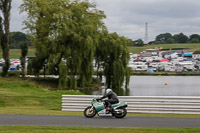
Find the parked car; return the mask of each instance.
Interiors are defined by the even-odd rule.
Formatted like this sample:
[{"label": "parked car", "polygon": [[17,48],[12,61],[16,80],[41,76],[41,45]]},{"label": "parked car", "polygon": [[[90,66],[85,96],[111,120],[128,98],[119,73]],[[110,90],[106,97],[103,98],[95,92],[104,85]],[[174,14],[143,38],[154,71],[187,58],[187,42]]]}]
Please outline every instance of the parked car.
[{"label": "parked car", "polygon": [[131,67],[133,71],[146,71],[148,68],[148,64],[147,66],[145,62],[131,62],[133,63],[129,64],[129,67]]}]

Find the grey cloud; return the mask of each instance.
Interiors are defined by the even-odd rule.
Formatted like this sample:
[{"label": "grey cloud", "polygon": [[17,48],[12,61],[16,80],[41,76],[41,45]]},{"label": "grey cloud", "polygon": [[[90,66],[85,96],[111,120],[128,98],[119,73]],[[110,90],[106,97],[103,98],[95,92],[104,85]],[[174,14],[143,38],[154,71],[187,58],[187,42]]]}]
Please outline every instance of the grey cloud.
[{"label": "grey cloud", "polygon": [[[107,17],[104,21],[106,25],[110,32],[117,32],[118,34],[126,36],[134,40],[140,38],[144,39],[145,33],[145,22],[148,22],[149,26],[149,40],[154,40],[156,36],[161,33],[169,32],[173,34],[182,32],[187,35],[195,33],[200,34],[200,1],[198,0],[89,0],[97,3],[97,8],[104,11]],[[22,0],[13,0],[12,4],[11,23],[11,31],[21,31],[23,18],[25,18],[24,15],[20,14],[18,8],[22,2]]]},{"label": "grey cloud", "polygon": [[194,17],[199,16],[199,14],[200,8],[199,10],[200,3],[196,0],[156,0],[153,2],[148,2],[146,3],[138,1],[132,0],[124,4],[123,10],[125,10],[127,9],[132,13],[140,15],[147,15],[159,17],[164,18],[162,17],[179,18]]},{"label": "grey cloud", "polygon": [[[187,35],[200,32],[198,30],[200,26],[200,0],[96,0],[97,4],[97,7],[105,11],[106,15],[108,16],[108,20],[104,22],[111,31],[115,31],[120,33],[124,33],[125,35],[129,36],[133,39],[144,38],[145,32],[145,28],[144,26],[145,22],[149,22],[149,36],[150,40],[154,40],[155,36],[161,33],[169,32],[173,34],[182,32]],[[124,30],[122,25],[137,25],[139,28],[124,28]],[[114,18],[115,25],[110,22],[109,18]]]},{"label": "grey cloud", "polygon": [[11,27],[10,31],[21,31],[22,29],[23,14],[20,14],[19,11],[19,7],[22,3],[22,0],[14,0],[12,1],[11,16],[11,25],[10,29]]}]

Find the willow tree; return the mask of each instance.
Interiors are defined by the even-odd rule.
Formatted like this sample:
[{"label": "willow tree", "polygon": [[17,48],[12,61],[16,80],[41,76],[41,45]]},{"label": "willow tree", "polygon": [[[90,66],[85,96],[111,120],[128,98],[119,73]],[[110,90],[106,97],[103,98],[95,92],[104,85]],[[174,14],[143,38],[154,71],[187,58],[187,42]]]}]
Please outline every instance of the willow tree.
[{"label": "willow tree", "polygon": [[0,9],[2,13],[2,17],[0,17],[0,32],[1,46],[3,54],[3,57],[5,61],[5,65],[3,67],[3,76],[7,76],[8,70],[10,65],[9,56],[9,48],[10,42],[9,38],[10,28],[10,20],[11,4],[12,0],[0,0]]},{"label": "willow tree", "polygon": [[83,86],[86,84],[91,82],[93,69],[93,61],[96,48],[98,41],[99,34],[104,27],[104,23],[101,21],[105,17],[102,11],[97,10],[95,6],[87,1],[79,0],[24,0],[20,10],[28,13],[28,19],[24,22],[26,26],[33,34],[35,39],[34,43],[36,48],[36,56],[37,64],[35,67],[39,72],[46,59],[49,71],[59,74],[59,88],[66,88],[66,84],[69,87],[74,88],[78,85]]},{"label": "willow tree", "polygon": [[107,31],[103,32],[102,32],[101,38],[98,46],[96,52],[96,60],[97,64],[102,65],[100,66],[104,68],[104,74],[106,78],[106,86],[109,88],[111,88],[119,94],[121,94],[122,90],[123,83],[125,82],[126,89],[129,83],[130,74],[130,69],[127,67],[129,59],[129,53],[127,47],[127,46],[130,42],[130,40],[124,37],[120,36],[115,33],[109,34]]}]

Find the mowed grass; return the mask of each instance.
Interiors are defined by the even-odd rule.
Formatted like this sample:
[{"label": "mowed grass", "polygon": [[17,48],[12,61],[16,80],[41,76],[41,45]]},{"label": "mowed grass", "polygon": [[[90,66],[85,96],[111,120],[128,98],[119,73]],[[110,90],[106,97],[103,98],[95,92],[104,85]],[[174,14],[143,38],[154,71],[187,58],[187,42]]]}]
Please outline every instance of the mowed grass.
[{"label": "mowed grass", "polygon": [[188,44],[165,44],[151,45],[147,45],[143,47],[134,47],[136,46],[132,47],[128,47],[129,52],[131,52],[135,54],[135,53],[139,53],[145,50],[146,49],[155,49],[157,47],[162,47],[163,49],[178,48],[187,48],[191,49],[188,51],[193,52],[199,50],[200,50],[200,43],[194,44],[186,43]]},{"label": "mowed grass", "polygon": [[29,80],[25,80],[17,78],[1,78],[0,76],[0,114],[65,114],[65,113],[61,111],[61,100],[62,94],[78,95],[82,95],[83,94],[78,91],[70,90],[57,90],[51,91]]},{"label": "mowed grass", "polygon": [[[10,58],[20,59],[21,55],[21,49],[10,49],[9,53],[10,55],[9,59]],[[30,48],[29,50],[28,48],[28,55],[26,56],[35,56],[35,49],[34,48]],[[0,50],[0,58],[2,58],[2,50]]]},{"label": "mowed grass", "polygon": [[48,127],[30,126],[0,126],[0,133],[38,133],[90,133],[88,132],[95,133],[122,133],[120,132],[129,133],[198,133],[200,132],[200,128],[195,128],[191,129],[191,128],[180,129],[174,128],[170,129],[160,128],[147,128],[143,129],[137,128],[104,128],[86,127]]},{"label": "mowed grass", "polygon": [[[187,43],[185,44],[162,44],[152,45],[148,45],[141,47],[129,46],[128,48],[129,52],[135,53],[139,53],[146,49],[155,49],[155,47],[162,47],[163,49],[178,48],[187,48],[191,49],[188,51],[193,52],[199,50],[200,50],[200,43],[192,44],[194,43],[189,44],[191,43]],[[21,55],[21,50],[19,49],[10,49],[10,58],[15,58],[20,59]],[[33,48],[29,48],[28,55],[29,56],[35,56],[35,49]],[[2,58],[2,50],[0,50],[0,58]]]}]

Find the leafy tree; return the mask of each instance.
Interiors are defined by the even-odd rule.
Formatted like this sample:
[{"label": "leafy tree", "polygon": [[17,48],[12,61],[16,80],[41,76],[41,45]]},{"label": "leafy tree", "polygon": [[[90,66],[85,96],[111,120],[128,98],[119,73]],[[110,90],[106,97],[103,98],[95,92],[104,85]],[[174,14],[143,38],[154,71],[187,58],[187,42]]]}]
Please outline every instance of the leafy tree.
[{"label": "leafy tree", "polygon": [[42,67],[47,59],[47,66],[50,72],[55,74],[59,74],[59,89],[68,88],[75,88],[78,86],[83,87],[92,82],[93,66],[94,56],[97,60],[98,64],[102,63],[106,77],[107,86],[120,91],[123,84],[124,78],[126,78],[126,85],[127,87],[130,77],[127,65],[129,58],[129,54],[126,46],[131,43],[129,39],[119,36],[115,33],[113,34],[109,34],[102,20],[106,17],[103,12],[96,9],[96,6],[84,0],[41,0],[23,0],[23,3],[21,7],[21,11],[25,11],[29,14],[27,20],[24,22],[26,26],[32,33],[34,38],[33,42],[36,49],[36,59],[32,62],[32,66],[37,74]]},{"label": "leafy tree", "polygon": [[124,82],[125,80],[126,82],[126,88],[129,83],[130,74],[130,70],[127,66],[129,59],[129,53],[127,47],[127,46],[130,42],[131,41],[124,37],[121,37],[115,33],[111,34],[109,34],[105,31],[102,35],[100,41],[100,42],[97,48],[96,55],[96,62],[104,68],[104,73],[106,77],[106,86],[109,88],[111,88],[119,94],[121,94],[122,90],[121,88]]},{"label": "leafy tree", "polygon": [[58,86],[60,89],[65,88],[67,88],[67,80],[68,82],[67,76],[68,74],[66,70],[67,68],[66,62],[62,61],[61,61],[59,65],[59,76],[60,74],[59,86]]},{"label": "leafy tree", "polygon": [[144,46],[144,41],[141,39],[137,39],[139,40],[134,41],[134,45],[137,46]]},{"label": "leafy tree", "polygon": [[10,24],[10,18],[11,4],[12,0],[0,0],[0,9],[2,13],[2,16],[4,17],[0,17],[0,34],[1,42],[1,46],[3,53],[3,57],[5,61],[5,65],[3,67],[3,76],[7,76],[9,67],[10,66],[9,55],[9,46],[10,42],[9,38]]},{"label": "leafy tree", "polygon": [[161,34],[157,36],[156,37],[155,41],[158,41],[162,43],[166,43],[169,38],[172,38],[172,35],[169,33],[163,33],[165,34]]},{"label": "leafy tree", "polygon": [[171,37],[167,39],[166,42],[167,44],[171,44],[175,43],[175,39],[172,37]]},{"label": "leafy tree", "polygon": [[196,38],[200,39],[200,35],[198,34],[193,34],[189,36],[189,40],[193,40],[191,39]]},{"label": "leafy tree", "polygon": [[24,77],[26,72],[25,73],[26,67],[25,69],[26,65],[25,66],[26,62],[26,57],[28,53],[28,44],[26,42],[22,42],[24,43],[21,43],[20,48],[21,46],[21,58],[22,72],[22,77]]},{"label": "leafy tree", "polygon": [[11,32],[10,35],[10,48],[13,49],[19,49],[20,48],[20,44],[24,42],[26,42],[30,47],[31,43],[31,42],[29,38],[27,37],[29,36],[24,33],[20,32]]},{"label": "leafy tree", "polygon": [[182,33],[178,33],[180,34],[176,34],[172,37],[174,38],[176,43],[187,43],[188,41],[188,37]]},{"label": "leafy tree", "polygon": [[194,38],[189,42],[192,43],[199,43],[199,39],[198,38]]},{"label": "leafy tree", "polygon": [[34,68],[38,74],[46,59],[48,60],[48,68],[55,73],[60,74],[59,85],[60,88],[64,88],[67,86],[62,82],[67,82],[66,76],[61,76],[61,74],[67,74],[70,79],[71,83],[78,83],[71,80],[77,80],[74,76],[78,74],[79,86],[83,86],[86,84],[91,82],[92,78],[92,73],[93,61],[94,55],[98,40],[98,35],[102,27],[104,27],[102,20],[105,17],[102,11],[97,10],[94,5],[91,4],[86,1],[82,1],[76,0],[77,1],[61,0],[45,0],[41,1],[35,0],[24,0],[24,3],[21,7],[22,11],[28,12],[28,18],[25,24],[32,32],[35,37],[34,43],[36,48],[36,53],[37,63]]},{"label": "leafy tree", "polygon": [[131,40],[133,39],[129,39],[128,38],[129,42],[128,46],[134,46],[134,41]]},{"label": "leafy tree", "polygon": [[191,36],[190,34],[189,41],[192,43],[199,43],[200,41],[200,35],[196,34],[192,34]]}]

